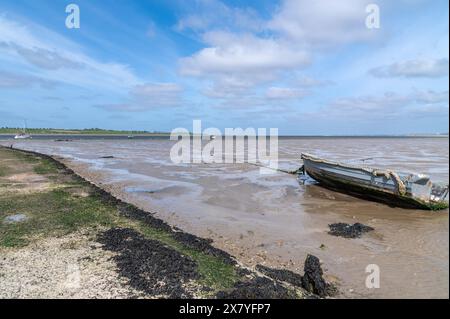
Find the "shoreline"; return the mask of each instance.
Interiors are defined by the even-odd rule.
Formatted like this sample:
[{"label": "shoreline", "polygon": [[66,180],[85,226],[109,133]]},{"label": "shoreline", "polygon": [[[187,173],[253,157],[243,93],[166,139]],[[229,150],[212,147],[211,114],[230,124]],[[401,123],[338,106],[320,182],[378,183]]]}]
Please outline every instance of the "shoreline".
[{"label": "shoreline", "polygon": [[[220,298],[235,296],[242,298],[258,298],[256,291],[262,290],[259,297],[268,298],[302,298],[314,296],[314,287],[311,292],[305,291],[303,286],[299,282],[300,275],[287,270],[277,269],[271,269],[264,275],[259,271],[243,267],[234,257],[212,245],[212,240],[201,238],[185,232],[178,228],[169,226],[166,222],[154,216],[154,214],[143,210],[116,197],[99,186],[81,176],[70,168],[64,163],[52,156],[36,152],[0,146],[0,151],[7,150],[36,157],[50,162],[57,167],[59,173],[70,177],[92,189],[101,202],[118,207],[121,217],[140,223],[150,228],[150,232],[161,232],[171,237],[170,242],[175,238],[176,245],[182,245],[183,249],[194,250],[203,255],[212,257],[215,262],[221,263],[233,271],[235,278],[229,288],[216,290],[214,295],[207,294],[207,298],[215,297]],[[143,245],[149,245],[148,240],[134,230],[116,229],[112,228],[97,236],[97,241],[107,246],[109,245],[112,250],[119,249],[118,253],[123,253],[123,247],[114,246],[111,242],[118,236],[130,236],[135,241]],[[129,274],[130,270],[121,269],[121,273],[126,272],[126,277],[131,281],[136,280],[140,283],[132,287],[137,289],[144,284],[138,274]],[[193,297],[189,293],[185,295],[181,293],[169,297]],[[166,254],[165,245],[158,246],[154,249],[161,250]],[[134,252],[139,256],[146,255],[147,251]],[[179,284],[177,290],[184,291]],[[185,260],[181,265],[190,264]],[[134,259],[128,256],[128,262]],[[212,287],[202,287],[208,290]],[[278,275],[274,280],[273,274]],[[325,297],[323,291],[320,296]],[[183,253],[177,258],[182,258]],[[188,274],[193,270],[187,270]],[[189,279],[195,279],[197,275]],[[151,297],[147,291],[147,297]],[[153,246],[157,242],[152,242]],[[284,277],[284,281],[279,279]],[[280,277],[280,273],[284,275]]]},{"label": "shoreline", "polygon": [[[58,133],[30,133],[32,137],[53,139],[54,138],[85,138],[121,138],[126,139],[155,138],[170,138],[171,133],[142,133],[132,134],[133,137],[129,138],[129,134],[121,133]],[[440,134],[419,134],[415,135],[279,135],[278,138],[283,139],[326,139],[330,138],[337,139],[401,139],[439,138],[448,139],[450,135]],[[11,139],[12,141],[16,141],[14,137],[17,133],[0,133],[0,139]],[[224,134],[222,137],[226,137]]]}]

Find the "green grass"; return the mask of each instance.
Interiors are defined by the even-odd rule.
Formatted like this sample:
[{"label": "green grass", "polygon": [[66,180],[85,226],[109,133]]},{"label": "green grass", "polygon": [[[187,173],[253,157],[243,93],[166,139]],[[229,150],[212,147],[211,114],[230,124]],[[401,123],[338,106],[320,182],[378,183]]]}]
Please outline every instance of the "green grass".
[{"label": "green grass", "polygon": [[35,164],[39,163],[40,159],[40,158],[36,156],[31,154],[13,150],[4,148],[1,151],[5,153],[11,157],[14,157],[14,159],[25,163]]},{"label": "green grass", "polygon": [[[8,149],[2,149],[1,151],[11,156],[15,157],[15,159],[24,163],[34,164],[33,169],[35,173],[43,175],[52,174],[58,174],[59,170],[56,164],[52,161],[46,158],[41,158],[36,155],[30,154]],[[7,176],[7,172],[12,170],[5,166],[0,166],[0,176]],[[5,173],[2,175],[1,172]]]},{"label": "green grass", "polygon": [[207,286],[212,287],[216,290],[220,290],[224,289],[231,288],[235,282],[239,279],[239,276],[237,275],[234,267],[230,265],[225,263],[219,259],[215,257],[190,249],[189,251],[181,250],[195,260],[198,264],[199,268],[199,272],[202,278],[201,283]]},{"label": "green grass", "polygon": [[34,172],[38,174],[44,175],[49,174],[57,174],[59,171],[55,163],[47,159],[41,159],[41,160],[38,165],[37,164],[34,168]]},{"label": "green grass", "polygon": [[0,224],[0,245],[9,247],[26,245],[29,239],[34,235],[57,236],[66,234],[77,230],[81,227],[86,227],[101,226],[110,227],[114,224],[113,220],[118,218],[114,207],[109,207],[102,203],[97,199],[91,197],[81,198],[76,198],[67,190],[56,189],[48,192],[23,195],[19,195],[7,196],[7,198],[0,197],[0,218],[4,219],[7,215],[24,214],[29,218],[25,221],[14,223],[6,223],[4,222]]}]

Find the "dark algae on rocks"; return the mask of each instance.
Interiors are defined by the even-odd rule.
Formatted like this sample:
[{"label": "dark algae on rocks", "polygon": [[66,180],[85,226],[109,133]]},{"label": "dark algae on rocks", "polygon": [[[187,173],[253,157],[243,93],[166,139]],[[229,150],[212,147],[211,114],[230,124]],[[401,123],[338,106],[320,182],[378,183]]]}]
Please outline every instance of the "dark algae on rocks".
[{"label": "dark algae on rocks", "polygon": [[231,289],[217,293],[216,297],[220,299],[282,299],[309,298],[323,298],[336,295],[337,291],[335,287],[325,281],[319,259],[313,255],[308,255],[305,261],[303,276],[288,270],[280,269],[275,269],[261,265],[256,265],[256,270],[267,277],[257,275],[249,276],[249,278],[238,281]]},{"label": "dark algae on rocks", "polygon": [[104,245],[104,248],[118,253],[114,258],[121,275],[129,279],[130,285],[138,290],[143,291],[151,295],[163,295],[169,298],[191,298],[193,297],[184,287],[189,281],[200,277],[197,263],[190,258],[171,248],[164,245],[159,241],[148,239],[144,237],[133,229],[125,228],[113,228],[101,233],[98,237],[98,241]]},{"label": "dark algae on rocks", "polygon": [[302,277],[301,275],[291,271],[283,269],[275,269],[261,265],[258,264],[256,267],[256,270],[259,271],[265,275],[275,280],[286,282],[294,286],[298,287],[302,287]]},{"label": "dark algae on rocks", "polygon": [[331,294],[331,286],[324,280],[323,276],[323,272],[318,258],[312,255],[308,255],[305,261],[304,270],[304,275],[302,279],[302,285],[304,289],[308,291],[321,297],[325,297]]},{"label": "dark algae on rocks", "polygon": [[329,225],[330,231],[328,232],[330,235],[342,237],[347,238],[359,238],[363,234],[374,230],[375,229],[371,227],[360,223],[356,223],[352,225],[351,224],[341,223],[335,223]]},{"label": "dark algae on rocks", "polygon": [[197,249],[205,253],[221,259],[224,262],[231,265],[235,265],[236,263],[235,259],[231,255],[224,251],[216,248],[212,246],[212,240],[208,239],[200,238],[194,235],[180,231],[176,231],[173,236],[176,240],[182,243],[186,246],[195,249]]},{"label": "dark algae on rocks", "polygon": [[293,299],[298,298],[294,290],[287,288],[280,283],[264,277],[258,276],[249,280],[243,280],[236,283],[231,290],[227,291],[221,291],[215,296],[219,299]]}]

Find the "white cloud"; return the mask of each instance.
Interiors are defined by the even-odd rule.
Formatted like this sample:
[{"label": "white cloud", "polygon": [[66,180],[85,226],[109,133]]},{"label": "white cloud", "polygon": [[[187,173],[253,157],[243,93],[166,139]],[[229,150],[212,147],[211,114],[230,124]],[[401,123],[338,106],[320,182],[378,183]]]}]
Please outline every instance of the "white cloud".
[{"label": "white cloud", "polygon": [[181,65],[181,72],[186,75],[201,76],[207,74],[258,74],[308,65],[310,61],[307,53],[301,50],[297,50],[288,44],[282,41],[271,38],[263,38],[257,37],[251,34],[236,34],[225,32],[210,32],[205,34],[204,39],[208,47],[201,50],[190,57],[184,58],[180,61]]},{"label": "white cloud", "polygon": [[374,68],[369,71],[372,75],[378,77],[425,77],[434,78],[439,77],[448,76],[449,62],[447,58],[440,59],[421,59],[404,61],[391,64]]},{"label": "white cloud", "polygon": [[62,56],[55,51],[50,50],[42,48],[37,48],[29,49],[18,45],[14,43],[9,44],[4,42],[0,42],[0,47],[4,49],[9,49],[13,51],[19,55],[23,58],[29,63],[37,67],[49,70],[56,70],[62,68],[81,68],[84,66],[81,64],[69,59]]},{"label": "white cloud", "polygon": [[9,72],[1,71],[0,69],[0,88],[25,88],[37,85],[44,88],[52,88],[55,84],[54,82],[48,81],[37,77],[24,74],[18,74]]},{"label": "white cloud", "polygon": [[400,94],[391,92],[387,92],[381,95],[369,95],[336,99],[319,112],[325,116],[333,115],[337,117],[352,118],[364,118],[368,119],[389,118],[396,118],[400,121],[403,116],[408,116],[414,114],[431,114],[437,111],[444,112],[448,112],[449,98],[449,91],[436,92],[432,90],[426,91],[414,91],[407,94]]},{"label": "white cloud", "polygon": [[429,91],[419,91],[415,93],[413,97],[416,102],[426,104],[437,104],[441,103],[448,104],[449,102],[449,93],[448,89],[447,91],[436,92],[432,90],[427,90]]},{"label": "white cloud", "polygon": [[143,82],[130,69],[127,65],[115,63],[105,63],[92,58],[84,54],[81,47],[52,31],[36,24],[21,24],[0,16],[0,49],[1,55],[0,60],[5,60],[20,66],[35,67],[34,71],[39,77],[52,82],[59,82],[86,88],[96,88],[114,91],[122,90]]},{"label": "white cloud", "polygon": [[219,78],[210,86],[206,88],[201,91],[204,95],[211,98],[215,98],[224,99],[231,98],[248,95],[252,84],[245,80],[241,79],[237,77],[230,76],[226,77],[224,76]]},{"label": "white cloud", "polygon": [[115,111],[142,112],[158,108],[173,107],[180,106],[182,101],[181,95],[182,91],[181,87],[174,83],[145,83],[147,84],[137,85],[132,88],[129,93],[129,101],[125,103],[99,104],[94,106],[110,111]]},{"label": "white cloud", "polygon": [[248,101],[242,102],[235,99],[247,99],[253,89],[258,86],[275,80],[284,72],[304,67],[310,63],[310,59],[307,53],[290,45],[282,40],[271,38],[262,38],[248,33],[242,34],[237,34],[226,32],[210,32],[205,34],[203,38],[208,46],[191,56],[180,60],[180,74],[197,77],[209,82],[207,88],[200,91],[210,98],[234,98],[229,104],[238,105],[249,105]]},{"label": "white cloud", "polygon": [[132,88],[130,95],[139,103],[144,105],[167,106],[175,106],[179,105],[180,99],[180,95],[182,91],[181,87],[174,83],[147,83],[142,85],[138,85]]},{"label": "white cloud", "polygon": [[396,108],[401,107],[411,102],[411,100],[409,96],[400,95],[392,92],[387,92],[380,96],[366,95],[368,96],[349,97],[336,99],[330,104],[330,108],[332,108],[339,111],[339,113],[348,114],[347,112],[377,112],[381,110],[385,111],[392,110]]},{"label": "white cloud", "polygon": [[[324,1],[285,0],[273,16],[264,20],[258,18],[252,11],[229,7],[217,1],[196,1],[199,13],[193,13],[179,20],[178,30],[193,29],[198,32],[202,33],[201,40],[205,44],[204,48],[189,56],[179,60],[181,75],[198,77],[207,82],[208,88],[200,90],[209,97],[216,98],[247,96],[251,90],[262,84],[273,83],[291,77],[289,76],[310,65],[317,47],[328,47],[332,45],[373,39],[373,33],[365,25],[367,0]],[[329,84],[326,80],[320,83],[312,78],[305,77],[298,80],[297,86],[311,87]],[[214,17],[211,13],[218,11],[218,15]]]},{"label": "white cloud", "polygon": [[182,88],[174,83],[148,83],[136,76],[127,65],[116,63],[106,63],[93,58],[83,53],[83,49],[65,38],[47,29],[34,25],[22,25],[0,16],[0,61],[6,58],[17,66],[30,70],[28,75],[24,76],[0,73],[0,87],[22,87],[34,85],[46,86],[57,83],[62,83],[76,86],[97,92],[102,92],[103,96],[109,96],[113,98],[121,97],[123,102],[102,103],[94,106],[111,111],[121,111],[140,112],[158,108],[179,106],[181,102]]},{"label": "white cloud", "polygon": [[268,23],[268,27],[272,30],[279,32],[281,35],[306,46],[312,46],[327,47],[333,45],[359,41],[366,41],[372,39],[377,33],[372,29],[368,29],[365,24],[365,20],[367,16],[366,10],[366,6],[374,1],[367,0],[342,0],[338,1],[320,0],[285,0],[278,11]]},{"label": "white cloud", "polygon": [[304,97],[307,93],[307,91],[300,89],[296,88],[276,87],[270,87],[266,92],[266,97],[269,99],[298,99]]},{"label": "white cloud", "polygon": [[298,86],[306,88],[319,87],[324,86],[331,85],[334,83],[328,80],[321,80],[307,76],[298,76],[294,81],[294,83]]},{"label": "white cloud", "polygon": [[192,30],[196,32],[203,32],[215,28],[226,28],[231,25],[236,29],[251,31],[258,31],[262,29],[264,22],[252,8],[236,8],[230,7],[217,0],[192,0],[189,4],[190,12],[180,19],[174,28],[179,32],[188,30]]}]

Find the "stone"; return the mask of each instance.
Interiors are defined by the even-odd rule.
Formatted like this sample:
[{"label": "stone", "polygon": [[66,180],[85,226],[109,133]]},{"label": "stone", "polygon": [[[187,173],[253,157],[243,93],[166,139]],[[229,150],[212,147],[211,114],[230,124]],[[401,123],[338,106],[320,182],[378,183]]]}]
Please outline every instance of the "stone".
[{"label": "stone", "polygon": [[4,220],[7,223],[15,223],[24,221],[28,219],[28,217],[24,214],[14,214],[16,215],[11,215],[6,217]]}]

